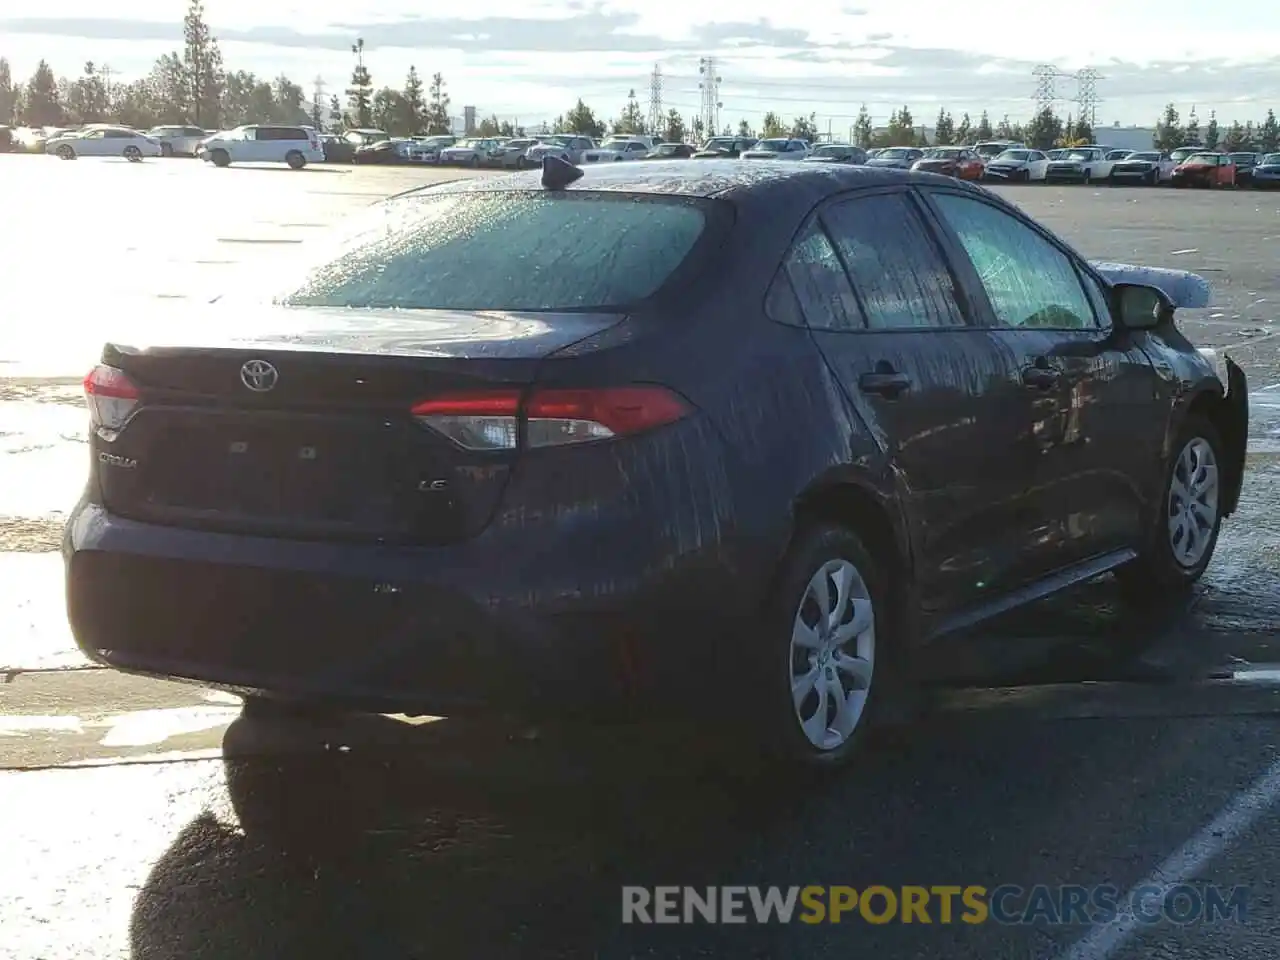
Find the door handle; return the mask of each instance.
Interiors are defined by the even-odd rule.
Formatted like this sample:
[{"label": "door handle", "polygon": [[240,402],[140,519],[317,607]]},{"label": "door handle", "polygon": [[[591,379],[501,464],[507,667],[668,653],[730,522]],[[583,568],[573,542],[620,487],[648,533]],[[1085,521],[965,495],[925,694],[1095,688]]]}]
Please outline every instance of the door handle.
[{"label": "door handle", "polygon": [[1026,387],[1038,389],[1049,389],[1059,381],[1060,375],[1058,371],[1044,367],[1035,366],[1023,369],[1022,382]]},{"label": "door handle", "polygon": [[892,399],[911,388],[912,383],[910,377],[905,373],[890,371],[876,371],[862,374],[859,378],[859,389],[865,393],[877,394]]}]

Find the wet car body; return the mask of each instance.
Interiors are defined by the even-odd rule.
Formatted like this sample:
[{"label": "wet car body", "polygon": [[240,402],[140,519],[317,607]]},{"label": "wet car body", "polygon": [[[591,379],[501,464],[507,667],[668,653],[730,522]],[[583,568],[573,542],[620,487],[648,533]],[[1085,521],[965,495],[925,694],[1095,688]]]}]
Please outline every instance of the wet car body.
[{"label": "wet car body", "polygon": [[[575,311],[346,309],[273,306],[199,325],[204,337],[147,346],[108,343],[101,362],[137,386],[122,426],[91,431],[91,478],[64,536],[70,620],[78,643],[94,660],[120,669],[248,692],[388,711],[440,713],[611,708],[656,696],[666,703],[706,699],[705,670],[733,661],[759,626],[760,607],[722,598],[765,596],[796,532],[816,517],[858,519],[892,571],[913,624],[900,635],[908,649],[1132,560],[1146,520],[1160,516],[1162,466],[1189,410],[1212,416],[1230,445],[1223,472],[1227,514],[1239,496],[1247,415],[1242,375],[1231,366],[1228,388],[1170,320],[1143,332],[1116,326],[1109,276],[1125,278],[1127,268],[1089,264],[1006,202],[957,181],[861,166],[679,162],[599,165],[546,202],[685,204],[705,213],[705,233],[654,295],[624,307]],[[492,394],[588,393],[659,384],[679,410],[654,430],[570,446],[469,453],[411,421],[444,394],[475,395],[476,413],[492,409]],[[817,260],[796,268],[796,250],[844,224],[866,223],[902,253],[926,246],[954,269],[956,323],[930,330],[843,325],[831,298],[799,286]],[[1050,244],[1080,274],[1098,325],[1074,330],[1000,327],[978,275],[938,216],[939,204],[970,202]],[[387,201],[395,204],[547,195],[534,172],[444,185]],[[255,485],[233,461],[267,445],[282,486]],[[1168,290],[1186,278],[1166,270]]]}]

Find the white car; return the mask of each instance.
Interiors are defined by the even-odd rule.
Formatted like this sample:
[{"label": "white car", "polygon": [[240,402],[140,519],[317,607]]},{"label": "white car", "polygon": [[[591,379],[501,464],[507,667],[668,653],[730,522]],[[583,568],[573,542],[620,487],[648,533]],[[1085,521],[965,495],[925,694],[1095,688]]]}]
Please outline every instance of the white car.
[{"label": "white car", "polygon": [[249,162],[260,163],[284,163],[294,169],[301,169],[309,163],[321,163],[326,157],[316,129],[307,126],[272,125],[262,124],[243,126],[216,134],[203,141],[197,149],[197,156],[219,167],[225,167],[233,163]]},{"label": "white car", "polygon": [[803,160],[810,154],[810,146],[807,141],[793,138],[769,138],[758,141],[751,149],[740,154],[742,159],[764,159]]},{"label": "white car", "polygon": [[576,165],[581,164],[587,151],[595,150],[597,146],[593,140],[584,136],[573,134],[557,134],[555,135],[538,137],[538,142],[527,150],[526,158],[531,166],[540,166],[545,157],[551,156]]},{"label": "white car", "polygon": [[154,127],[147,132],[147,136],[160,142],[163,156],[195,156],[199,144],[210,135],[201,128],[192,126],[169,125]]},{"label": "white car", "polygon": [[1108,179],[1115,162],[1106,160],[1107,148],[1092,146],[1068,148],[1062,158],[1050,160],[1046,173],[1046,182],[1073,182],[1087,184]]},{"label": "white car", "polygon": [[1015,148],[1004,151],[985,164],[983,175],[983,180],[1001,182],[1041,182],[1045,180],[1050,159],[1043,151],[1024,148]]},{"label": "white car", "polygon": [[83,157],[123,157],[133,162],[139,162],[144,158],[155,158],[163,155],[160,142],[145,135],[138,131],[123,127],[104,125],[93,125],[76,131],[65,132],[51,139],[46,143],[45,152],[67,160]]},{"label": "white car", "polygon": [[646,157],[655,148],[652,138],[636,136],[615,136],[607,139],[598,147],[585,151],[582,161],[588,163],[634,160]]},{"label": "white car", "polygon": [[1154,151],[1135,151],[1113,165],[1109,177],[1111,183],[1130,183],[1154,186],[1170,183],[1177,163],[1166,153]]},{"label": "white car", "polygon": [[461,165],[475,167],[492,163],[501,150],[500,142],[492,138],[473,138],[463,140],[439,151],[439,164],[444,165]]}]

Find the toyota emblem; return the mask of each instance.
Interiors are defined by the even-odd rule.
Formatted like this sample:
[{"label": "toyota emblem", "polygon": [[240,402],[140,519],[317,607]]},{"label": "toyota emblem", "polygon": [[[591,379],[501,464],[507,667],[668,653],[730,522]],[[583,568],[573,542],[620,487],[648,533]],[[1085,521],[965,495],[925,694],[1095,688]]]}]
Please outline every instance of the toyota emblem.
[{"label": "toyota emblem", "polygon": [[243,364],[240,375],[243,383],[249,390],[256,392],[268,392],[276,386],[278,379],[278,371],[272,364],[264,360],[254,359]]}]

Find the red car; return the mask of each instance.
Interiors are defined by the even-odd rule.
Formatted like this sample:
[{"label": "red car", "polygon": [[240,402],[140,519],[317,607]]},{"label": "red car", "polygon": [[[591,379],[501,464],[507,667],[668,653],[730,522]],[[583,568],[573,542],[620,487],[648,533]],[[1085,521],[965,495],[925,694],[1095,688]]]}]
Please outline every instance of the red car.
[{"label": "red car", "polygon": [[1172,184],[1176,187],[1198,186],[1211,187],[1236,186],[1236,165],[1228,155],[1219,153],[1202,152],[1190,155],[1172,172]]},{"label": "red car", "polygon": [[971,149],[960,147],[938,147],[925,150],[923,156],[913,164],[912,169],[918,171],[938,173],[966,180],[981,180],[985,167],[981,158]]}]

